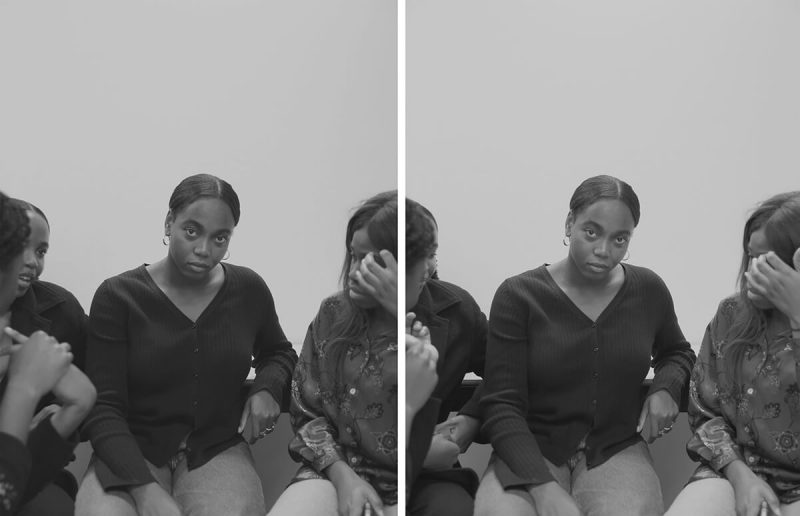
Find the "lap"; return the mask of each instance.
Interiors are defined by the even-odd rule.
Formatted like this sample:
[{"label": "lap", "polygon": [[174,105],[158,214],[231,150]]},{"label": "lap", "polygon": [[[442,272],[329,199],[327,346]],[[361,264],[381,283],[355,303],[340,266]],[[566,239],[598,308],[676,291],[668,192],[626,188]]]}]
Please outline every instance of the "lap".
[{"label": "lap", "polygon": [[181,457],[173,474],[172,487],[172,495],[188,516],[198,516],[224,514],[239,516],[264,515],[266,511],[261,481],[256,471],[249,446],[242,442],[219,453],[209,461],[200,467],[188,470],[185,457]]},{"label": "lap", "polygon": [[336,491],[332,483],[326,479],[310,479],[293,483],[286,488],[275,503],[269,513],[270,516],[292,516],[299,514],[310,516],[338,516],[338,501]]},{"label": "lap", "polygon": [[500,460],[493,455],[479,485],[476,496],[474,515],[479,516],[486,516],[498,514],[513,516],[530,516],[535,514],[533,499],[525,489],[504,489],[496,475],[495,466],[495,461]]},{"label": "lap", "polygon": [[407,504],[407,515],[412,516],[445,516],[449,515],[458,516],[466,514],[472,514],[474,509],[474,499],[464,486],[455,482],[427,480],[421,482],[418,479],[413,488]]}]

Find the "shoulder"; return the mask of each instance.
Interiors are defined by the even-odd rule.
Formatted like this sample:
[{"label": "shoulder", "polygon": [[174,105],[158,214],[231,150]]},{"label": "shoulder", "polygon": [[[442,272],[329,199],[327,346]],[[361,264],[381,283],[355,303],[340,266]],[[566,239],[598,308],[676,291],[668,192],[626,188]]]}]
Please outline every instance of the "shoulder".
[{"label": "shoulder", "polygon": [[38,280],[31,285],[31,290],[34,292],[38,305],[45,309],[53,306],[57,304],[64,304],[70,307],[77,307],[82,310],[81,306],[76,297],[67,289],[57,284],[40,280]]},{"label": "shoulder", "polygon": [[467,307],[477,306],[477,303],[469,292],[463,288],[455,284],[446,281],[435,279],[431,279],[426,282],[425,287],[430,293],[432,310],[443,309],[454,304],[461,304],[469,306]]},{"label": "shoulder", "polygon": [[664,291],[668,293],[668,290],[665,282],[659,275],[649,268],[628,264],[624,265],[626,273],[630,277],[632,284],[646,288]]},{"label": "shoulder", "polygon": [[124,289],[134,285],[140,284],[146,281],[145,275],[149,274],[146,270],[145,265],[141,265],[139,266],[108,278],[101,283],[100,288],[109,290]]},{"label": "shoulder", "polygon": [[521,295],[530,293],[534,294],[545,289],[548,284],[547,278],[549,274],[544,264],[534,269],[529,270],[505,279],[497,289],[497,293],[517,294]]},{"label": "shoulder", "polygon": [[264,289],[268,290],[265,280],[256,272],[248,267],[227,263],[223,265],[226,274],[231,281],[235,286],[245,288],[250,287],[254,287],[258,289]]}]

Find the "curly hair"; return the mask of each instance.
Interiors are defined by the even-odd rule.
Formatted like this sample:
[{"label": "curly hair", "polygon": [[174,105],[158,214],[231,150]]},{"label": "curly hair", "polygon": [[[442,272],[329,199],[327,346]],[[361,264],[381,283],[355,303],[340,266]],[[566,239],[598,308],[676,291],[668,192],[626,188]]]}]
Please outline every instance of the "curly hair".
[{"label": "curly hair", "polygon": [[27,215],[24,208],[15,203],[8,197],[0,191],[0,270],[6,270],[11,261],[23,252],[25,246],[30,233],[30,229]]},{"label": "curly hair", "polygon": [[436,223],[431,213],[419,203],[410,199],[406,198],[406,269],[408,270],[430,255],[436,248]]}]

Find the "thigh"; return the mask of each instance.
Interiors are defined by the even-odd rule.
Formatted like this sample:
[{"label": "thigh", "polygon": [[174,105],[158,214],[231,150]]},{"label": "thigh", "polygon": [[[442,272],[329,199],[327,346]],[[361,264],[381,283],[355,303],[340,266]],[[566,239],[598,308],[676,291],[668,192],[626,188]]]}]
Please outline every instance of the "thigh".
[{"label": "thigh", "polygon": [[293,516],[297,515],[312,516],[338,516],[338,500],[336,491],[331,481],[324,479],[308,479],[291,484],[281,495],[269,512],[269,516]]},{"label": "thigh", "polygon": [[425,481],[421,478],[414,486],[407,504],[407,515],[412,516],[457,516],[474,514],[474,500],[465,487],[455,482],[437,481]]},{"label": "thigh", "polygon": [[577,465],[573,473],[572,484],[572,495],[587,516],[617,516],[621,514],[632,516],[659,516],[663,514],[663,502],[659,477],[653,467],[653,463],[646,443],[639,442],[620,451],[599,466],[591,469],[586,469],[585,458]]},{"label": "thigh", "polygon": [[[667,512],[668,516],[689,516],[700,514],[707,516],[731,516],[735,514],[735,498],[732,486],[727,479],[717,478],[708,478],[694,481],[684,487],[674,500]],[[782,510],[782,515],[788,514]]]},{"label": "thigh", "polygon": [[100,484],[94,468],[94,460],[92,460],[80,484],[75,501],[75,516],[138,516],[135,503],[129,494],[123,490],[115,490],[105,491]]},{"label": "thigh", "polygon": [[493,456],[479,485],[476,496],[474,515],[479,516],[501,515],[516,516],[536,516],[532,497],[525,489],[504,489],[497,478],[495,470],[495,461],[501,460]]},{"label": "thigh", "polygon": [[74,500],[60,487],[55,484],[51,483],[45,486],[40,492],[19,509],[15,514],[18,516],[39,516],[43,515],[52,516],[73,516],[75,509]]},{"label": "thigh", "polygon": [[219,453],[204,465],[191,470],[187,468],[185,456],[182,456],[173,474],[172,494],[187,516],[215,516],[219,514],[234,516],[263,516],[266,512],[261,480],[256,471],[249,446],[242,442]]}]

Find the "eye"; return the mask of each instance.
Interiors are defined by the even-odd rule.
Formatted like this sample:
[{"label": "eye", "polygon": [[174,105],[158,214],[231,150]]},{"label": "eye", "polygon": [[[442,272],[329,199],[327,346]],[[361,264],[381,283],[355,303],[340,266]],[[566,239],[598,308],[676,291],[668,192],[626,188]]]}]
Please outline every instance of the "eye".
[{"label": "eye", "polygon": [[617,246],[618,245],[623,245],[629,242],[629,237],[625,236],[618,236],[616,239]]},{"label": "eye", "polygon": [[187,236],[192,237],[196,236],[197,234],[197,232],[195,228],[190,226],[183,229],[186,231]]},{"label": "eye", "polygon": [[44,258],[47,253],[48,250],[46,249],[39,249],[36,251],[36,255],[41,259]]},{"label": "eye", "polygon": [[585,228],[584,231],[588,237],[592,238],[596,236],[597,234],[593,228]]},{"label": "eye", "polygon": [[227,235],[220,235],[216,237],[216,243],[222,245],[228,242],[229,240],[229,236]]}]

